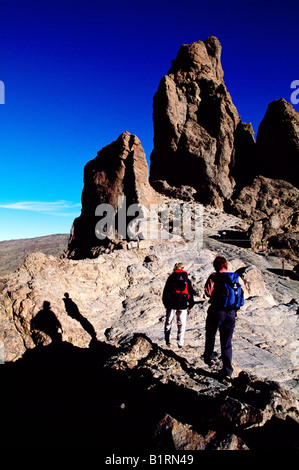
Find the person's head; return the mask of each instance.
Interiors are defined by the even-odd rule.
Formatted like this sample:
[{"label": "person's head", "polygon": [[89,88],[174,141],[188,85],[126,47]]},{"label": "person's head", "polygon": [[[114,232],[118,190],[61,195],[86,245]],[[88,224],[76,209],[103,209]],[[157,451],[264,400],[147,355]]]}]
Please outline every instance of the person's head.
[{"label": "person's head", "polygon": [[227,264],[227,260],[223,257],[221,256],[217,256],[214,261],[213,263],[214,269],[215,267],[216,272],[219,272],[223,270],[227,270],[228,266]]},{"label": "person's head", "polygon": [[177,263],[176,263],[174,267],[174,271],[179,270],[183,270],[184,268],[184,267],[183,263],[179,263],[181,262]]}]

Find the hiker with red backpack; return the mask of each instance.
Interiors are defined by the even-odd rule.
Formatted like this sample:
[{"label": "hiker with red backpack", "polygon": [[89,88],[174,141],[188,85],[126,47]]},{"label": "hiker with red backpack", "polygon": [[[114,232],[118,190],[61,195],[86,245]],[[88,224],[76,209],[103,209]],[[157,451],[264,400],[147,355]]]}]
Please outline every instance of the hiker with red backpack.
[{"label": "hiker with red backpack", "polygon": [[166,318],[164,331],[166,344],[170,346],[170,337],[172,321],[176,315],[177,321],[177,337],[178,347],[181,348],[184,346],[184,338],[186,326],[187,313],[190,312],[194,305],[194,301],[193,288],[187,272],[184,269],[184,265],[181,263],[176,263],[172,274],[168,277],[163,291],[162,300],[166,310]]},{"label": "hiker with red backpack", "polygon": [[232,338],[235,325],[235,321],[238,316],[238,311],[244,303],[244,297],[243,290],[241,286],[238,273],[233,273],[227,272],[227,260],[221,256],[217,256],[213,263],[216,272],[210,275],[205,285],[205,293],[210,299],[210,306],[208,310],[206,321],[206,332],[204,358],[204,363],[213,366],[215,337],[218,329],[219,329],[221,349],[221,356],[223,364],[222,370],[220,374],[224,380],[229,381],[233,372],[232,361]]}]

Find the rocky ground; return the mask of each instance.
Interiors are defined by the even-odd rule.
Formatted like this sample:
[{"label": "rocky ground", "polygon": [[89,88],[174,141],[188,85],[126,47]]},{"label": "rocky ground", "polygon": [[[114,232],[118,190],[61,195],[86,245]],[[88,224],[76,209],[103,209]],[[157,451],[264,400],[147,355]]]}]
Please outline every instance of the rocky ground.
[{"label": "rocky ground", "polygon": [[[297,413],[299,353],[298,332],[298,282],[291,266],[285,262],[283,277],[281,260],[268,253],[256,252],[246,247],[248,242],[244,237],[245,222],[215,209],[205,209],[203,243],[172,240],[141,242],[139,248],[116,250],[94,259],[70,260],[40,253],[31,253],[17,271],[1,279],[1,339],[4,343],[6,361],[10,361],[9,371],[19,370],[26,358],[39,363],[48,357],[45,351],[55,351],[54,357],[59,370],[58,375],[64,373],[73,354],[82,374],[82,362],[90,361],[89,367],[99,369],[93,362],[104,361],[99,351],[105,350],[106,368],[116,370],[114,380],[134,380],[125,387],[135,387],[136,381],[147,390],[154,386],[153,398],[162,385],[175,388],[177,394],[183,386],[184,393],[198,396],[202,407],[206,396],[208,401],[217,395],[218,405],[232,415],[224,440],[215,434],[221,423],[203,417],[200,427],[187,417],[192,411],[175,412],[172,407],[162,406],[154,432],[162,447],[164,427],[179,430],[180,440],[185,435],[187,446],[200,441],[197,448],[246,448],[241,430],[258,424],[265,426],[269,420],[291,420],[291,426],[295,425],[294,417]],[[219,356],[212,371],[202,360],[205,332],[205,317],[209,302],[203,296],[204,283],[212,268],[212,261],[217,253],[227,257],[231,270],[242,269],[246,300],[237,321],[233,342],[234,382],[231,399],[234,406],[223,402],[227,387],[217,380],[217,372],[222,365]],[[171,347],[165,347],[163,332],[164,314],[161,296],[165,281],[177,260],[184,263],[194,285],[196,304],[188,318],[185,349],[179,350],[176,343],[176,324],[173,327]],[[260,396],[262,387],[267,387],[269,403],[261,408],[253,423],[250,395]],[[62,338],[48,325],[58,320],[61,326]],[[36,375],[32,378],[28,389],[42,387]],[[239,398],[240,387],[247,391],[248,397]],[[63,348],[58,361],[55,346]],[[274,407],[271,395],[280,397]],[[191,432],[196,434],[188,441],[187,437]],[[215,351],[220,352],[218,339]],[[47,322],[37,322],[39,316]],[[120,402],[114,410],[120,412]],[[281,409],[283,416],[276,413]],[[144,374],[151,374],[145,379]]]}]

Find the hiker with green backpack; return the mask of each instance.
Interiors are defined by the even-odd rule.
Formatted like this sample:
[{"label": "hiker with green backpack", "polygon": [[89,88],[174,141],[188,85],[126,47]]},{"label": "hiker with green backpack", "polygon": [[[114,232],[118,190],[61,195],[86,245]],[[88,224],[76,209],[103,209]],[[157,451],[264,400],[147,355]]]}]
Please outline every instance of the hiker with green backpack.
[{"label": "hiker with green backpack", "polygon": [[217,256],[213,263],[216,272],[210,275],[206,282],[204,289],[206,294],[210,299],[210,306],[208,310],[206,321],[206,332],[204,358],[205,363],[212,366],[214,361],[214,353],[215,337],[219,328],[221,351],[221,356],[223,364],[222,370],[220,374],[223,379],[229,381],[233,372],[232,359],[232,338],[235,325],[235,321],[238,316],[238,311],[244,303],[244,294],[240,282],[238,273],[233,273],[227,272],[227,260],[221,256]]}]

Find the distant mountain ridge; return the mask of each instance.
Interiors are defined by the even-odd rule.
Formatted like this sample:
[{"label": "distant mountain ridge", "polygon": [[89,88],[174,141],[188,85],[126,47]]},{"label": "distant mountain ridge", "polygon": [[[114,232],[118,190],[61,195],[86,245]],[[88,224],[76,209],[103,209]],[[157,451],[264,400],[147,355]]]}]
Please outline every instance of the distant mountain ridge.
[{"label": "distant mountain ridge", "polygon": [[69,237],[69,234],[55,234],[46,236],[22,239],[3,241],[0,242],[0,276],[6,276],[20,267],[23,263],[27,255],[34,252],[39,252],[59,257],[63,252],[67,245]]}]

